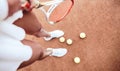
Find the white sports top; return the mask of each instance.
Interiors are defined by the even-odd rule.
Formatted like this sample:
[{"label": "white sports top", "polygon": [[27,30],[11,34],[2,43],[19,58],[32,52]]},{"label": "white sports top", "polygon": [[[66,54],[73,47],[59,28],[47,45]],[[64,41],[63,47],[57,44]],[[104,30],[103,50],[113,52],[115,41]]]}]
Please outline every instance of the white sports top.
[{"label": "white sports top", "polygon": [[26,61],[30,59],[32,55],[32,48],[31,50],[30,46],[25,45],[21,43],[21,39],[22,41],[25,37],[25,33],[24,29],[21,28],[13,24],[15,20],[19,19],[17,18],[22,18],[23,14],[21,10],[17,12],[10,17],[6,19],[6,18],[8,14],[8,5],[7,0],[0,0],[0,71],[16,71],[17,69],[23,61]]}]

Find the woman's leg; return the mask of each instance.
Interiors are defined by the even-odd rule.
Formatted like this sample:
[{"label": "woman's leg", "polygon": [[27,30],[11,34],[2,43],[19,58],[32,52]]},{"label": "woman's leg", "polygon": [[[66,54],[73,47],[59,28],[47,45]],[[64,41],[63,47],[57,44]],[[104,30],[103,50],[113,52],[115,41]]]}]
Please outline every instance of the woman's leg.
[{"label": "woman's leg", "polygon": [[50,37],[51,35],[44,29],[42,27],[40,31],[33,34],[34,35],[38,37]]},{"label": "woman's leg", "polygon": [[21,64],[19,68],[22,68],[27,66],[38,60],[41,60],[47,57],[52,54],[52,50],[48,50],[44,48],[41,47],[40,44],[34,41],[26,40],[26,39],[21,42],[25,45],[29,45],[31,47],[32,51],[32,58],[31,56],[30,60],[26,61]]}]

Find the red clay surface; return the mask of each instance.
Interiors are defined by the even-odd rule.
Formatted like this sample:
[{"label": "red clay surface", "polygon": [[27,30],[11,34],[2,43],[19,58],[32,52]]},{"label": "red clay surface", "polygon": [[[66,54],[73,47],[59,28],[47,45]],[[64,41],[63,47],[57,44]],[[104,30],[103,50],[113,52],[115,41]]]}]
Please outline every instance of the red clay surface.
[{"label": "red clay surface", "polygon": [[[36,14],[42,23],[43,27],[47,30],[50,31],[58,29],[63,30],[65,33],[64,37],[67,39],[70,38],[73,40],[73,44],[70,46],[69,46],[65,43],[61,43],[57,40],[59,39],[54,39],[48,42],[44,41],[43,38],[36,38],[30,37],[30,38],[38,41],[42,46],[47,48],[48,47],[56,48],[58,47],[67,48],[68,50],[68,54],[61,58],[51,57],[49,57],[41,61],[37,61],[33,64],[32,65],[27,67],[20,70],[18,71],[120,71],[120,2],[117,1],[119,0],[75,0],[75,4],[72,10],[67,17],[60,22],[54,25],[49,25],[45,20],[44,16],[41,11],[36,11]],[[81,58],[81,62],[79,64],[75,64],[73,61],[73,58],[77,56]],[[80,32],[84,32],[87,34],[87,38],[83,39],[81,39],[79,38],[79,34]]]}]

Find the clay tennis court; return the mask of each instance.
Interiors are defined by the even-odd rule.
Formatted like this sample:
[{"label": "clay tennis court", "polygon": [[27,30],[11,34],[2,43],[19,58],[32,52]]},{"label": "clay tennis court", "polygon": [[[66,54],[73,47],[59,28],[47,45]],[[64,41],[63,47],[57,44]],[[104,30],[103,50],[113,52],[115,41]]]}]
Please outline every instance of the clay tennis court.
[{"label": "clay tennis court", "polygon": [[[60,44],[59,39],[54,39],[50,41],[46,42],[43,38],[36,38],[32,36],[27,36],[28,39],[31,39],[39,42],[42,46],[47,48],[48,47],[56,48],[59,47],[67,48],[68,50],[68,54],[61,58],[51,57],[49,57],[43,60],[39,61],[37,61],[31,65],[20,70],[18,71],[120,71],[120,5],[118,5],[114,4],[112,0],[95,0],[91,1],[85,0],[75,0],[75,4],[73,8],[69,14],[60,22],[54,25],[49,25],[45,19],[44,15],[41,11],[37,10],[35,10],[35,12],[38,18],[42,24],[45,29],[49,31],[56,30],[56,29],[63,30],[65,33],[64,37],[67,39],[69,38],[73,40],[73,44],[69,46],[65,43],[61,43]],[[87,36],[85,39],[80,39],[79,35],[81,32],[85,32]],[[81,61],[79,64],[74,63],[73,59],[77,56],[78,57],[80,57]],[[108,2],[110,1],[111,3]]]}]

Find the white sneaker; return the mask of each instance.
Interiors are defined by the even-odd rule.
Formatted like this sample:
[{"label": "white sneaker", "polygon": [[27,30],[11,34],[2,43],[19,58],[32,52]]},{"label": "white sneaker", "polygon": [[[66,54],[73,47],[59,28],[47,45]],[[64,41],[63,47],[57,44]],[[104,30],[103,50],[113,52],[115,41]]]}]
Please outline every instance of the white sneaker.
[{"label": "white sneaker", "polygon": [[64,35],[64,32],[60,30],[54,30],[56,31],[48,32],[50,35],[50,37],[44,37],[45,40],[48,41],[54,38],[58,38]]},{"label": "white sneaker", "polygon": [[63,57],[65,54],[66,56],[67,50],[66,48],[47,48],[47,50],[52,50],[53,51],[51,55],[49,56],[61,57]]}]

